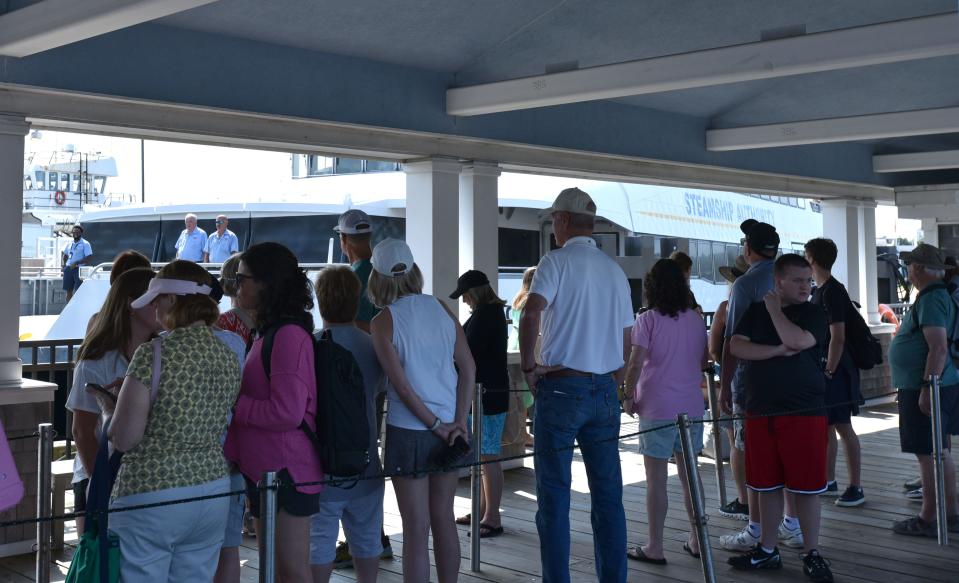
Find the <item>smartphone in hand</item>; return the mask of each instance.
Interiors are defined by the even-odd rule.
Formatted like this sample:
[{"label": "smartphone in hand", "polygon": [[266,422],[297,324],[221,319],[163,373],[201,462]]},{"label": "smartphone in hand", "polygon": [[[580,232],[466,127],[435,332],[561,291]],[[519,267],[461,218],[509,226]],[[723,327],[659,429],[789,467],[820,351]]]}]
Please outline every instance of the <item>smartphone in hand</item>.
[{"label": "smartphone in hand", "polygon": [[98,395],[108,397],[113,403],[117,403],[117,395],[106,389],[101,385],[94,383],[87,383],[85,387],[87,391],[94,395]]}]

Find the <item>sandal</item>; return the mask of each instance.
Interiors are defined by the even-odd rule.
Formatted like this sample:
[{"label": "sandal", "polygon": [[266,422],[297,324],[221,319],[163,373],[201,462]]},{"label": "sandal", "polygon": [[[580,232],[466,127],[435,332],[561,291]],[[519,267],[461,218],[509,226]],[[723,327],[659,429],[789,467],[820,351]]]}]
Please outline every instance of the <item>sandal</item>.
[{"label": "sandal", "polygon": [[[499,536],[504,533],[504,528],[501,526],[495,527],[484,523],[480,523],[480,533],[479,538],[491,538]],[[466,536],[471,537],[471,532],[468,532]]]},{"label": "sandal", "polygon": [[934,521],[927,521],[918,516],[914,516],[905,520],[894,522],[892,529],[894,533],[909,536],[918,536],[934,538],[938,536],[936,524]]},{"label": "sandal", "polygon": [[640,546],[632,547],[627,550],[627,558],[638,561],[658,565],[666,565],[667,561],[665,558],[659,559],[648,557]]},{"label": "sandal", "polygon": [[455,524],[460,525],[465,525],[467,526],[471,524],[471,514],[466,514],[466,515],[459,517],[455,519]]},{"label": "sandal", "polygon": [[700,553],[693,552],[692,548],[691,547],[687,541],[683,546],[683,550],[688,554],[693,557],[698,559],[701,557]]}]

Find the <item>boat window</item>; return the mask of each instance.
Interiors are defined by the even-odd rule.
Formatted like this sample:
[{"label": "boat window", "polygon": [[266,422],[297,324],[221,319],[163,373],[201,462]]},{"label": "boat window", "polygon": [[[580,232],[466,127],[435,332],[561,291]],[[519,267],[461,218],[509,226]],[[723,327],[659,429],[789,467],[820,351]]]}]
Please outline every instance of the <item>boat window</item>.
[{"label": "boat window", "polygon": [[36,185],[37,190],[45,190],[45,171],[40,170],[35,171]]},{"label": "boat window", "polygon": [[308,156],[308,175],[312,176],[333,174],[335,158],[328,157],[313,155]]},{"label": "boat window", "polygon": [[661,248],[660,249],[660,258],[668,258],[672,253],[678,249],[678,239],[670,237],[664,237],[660,239]]},{"label": "boat window", "polygon": [[710,276],[710,280],[715,283],[724,281],[719,271],[720,267],[726,264],[726,244],[722,242],[712,242],[713,267]]},{"label": "boat window", "polygon": [[339,158],[339,157],[334,160],[336,160],[334,174],[344,174],[361,173],[363,170],[363,160],[350,158]]},{"label": "boat window", "polygon": [[692,271],[693,277],[707,279],[711,268],[711,251],[709,242],[703,241],[695,241],[695,248],[692,241],[690,248],[691,251],[690,256],[693,261],[693,267]]},{"label": "boat window", "polygon": [[699,264],[697,260],[698,258],[698,241],[694,240],[689,240],[689,249],[688,254],[692,262],[690,278],[698,278],[700,273]]},{"label": "boat window", "polygon": [[23,186],[24,190],[33,190],[34,187],[33,178],[28,174],[24,176],[24,184]]},{"label": "boat window", "polygon": [[726,243],[726,261],[725,265],[734,266],[736,259],[740,253],[740,248],[737,244],[732,244]]},{"label": "boat window", "polygon": [[387,161],[367,160],[366,163],[366,172],[386,172],[399,170],[397,162]]},{"label": "boat window", "polygon": [[94,191],[93,189],[94,194],[98,195],[103,193],[105,187],[106,177],[104,176],[95,176],[94,179]]},{"label": "boat window", "polygon": [[70,190],[71,177],[70,174],[63,172],[65,173],[60,173],[60,177],[59,190],[66,192],[69,192]]},{"label": "boat window", "polygon": [[58,173],[54,172],[49,172],[48,177],[47,188],[50,190],[57,190],[58,186]]},{"label": "boat window", "polygon": [[72,178],[73,188],[73,192],[77,193],[81,192],[81,184],[82,184],[81,180],[80,175],[73,175]]}]

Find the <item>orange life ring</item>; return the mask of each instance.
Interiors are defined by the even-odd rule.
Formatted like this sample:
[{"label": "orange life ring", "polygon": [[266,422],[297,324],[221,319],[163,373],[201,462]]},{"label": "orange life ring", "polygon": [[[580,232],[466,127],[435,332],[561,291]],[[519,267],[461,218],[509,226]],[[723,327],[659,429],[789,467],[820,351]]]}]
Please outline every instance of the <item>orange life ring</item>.
[{"label": "orange life ring", "polygon": [[57,191],[54,195],[54,200],[57,205],[60,206],[64,205],[66,198],[66,193],[63,191]]},{"label": "orange life ring", "polygon": [[881,321],[893,324],[896,326],[896,332],[898,332],[900,326],[900,322],[894,311],[886,304],[879,304],[878,309]]}]

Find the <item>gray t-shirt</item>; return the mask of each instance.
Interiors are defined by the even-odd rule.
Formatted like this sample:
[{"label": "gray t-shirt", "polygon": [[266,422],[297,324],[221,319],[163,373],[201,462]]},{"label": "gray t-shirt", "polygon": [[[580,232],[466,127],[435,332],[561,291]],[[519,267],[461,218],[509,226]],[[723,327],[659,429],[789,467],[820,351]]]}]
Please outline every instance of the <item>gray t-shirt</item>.
[{"label": "gray t-shirt", "polygon": [[[330,324],[328,328],[335,342],[352,353],[363,375],[368,422],[370,428],[369,439],[369,449],[370,463],[361,475],[363,477],[382,474],[382,468],[378,453],[378,447],[375,404],[376,396],[385,389],[385,377],[373,348],[370,335],[352,325],[344,325]],[[383,485],[383,478],[361,480],[344,484],[346,489],[327,485],[320,494],[320,501],[343,501],[365,496]]]},{"label": "gray t-shirt", "polygon": [[[74,412],[81,411],[98,415],[96,430],[97,439],[99,439],[103,419],[101,409],[95,398],[85,388],[88,383],[97,384],[106,387],[113,383],[122,383],[128,367],[128,362],[119,351],[114,350],[106,353],[103,357],[97,360],[82,360],[77,363],[74,373],[74,380],[66,404],[66,408]],[[77,483],[89,477],[81,463],[80,456],[74,458],[74,472],[72,483]]]},{"label": "gray t-shirt", "polygon": [[[739,322],[752,304],[763,300],[766,294],[774,288],[773,276],[775,260],[769,259],[751,265],[746,273],[737,279],[733,284],[728,304],[727,321],[725,331],[725,336],[727,340],[732,336]],[[744,405],[742,380],[748,361],[739,360],[732,381],[732,391],[735,402],[740,405]]]}]

